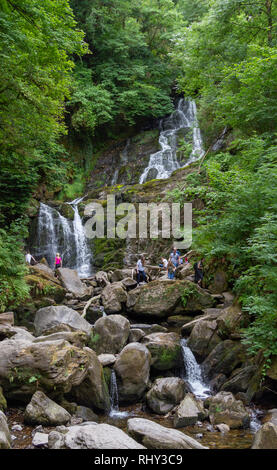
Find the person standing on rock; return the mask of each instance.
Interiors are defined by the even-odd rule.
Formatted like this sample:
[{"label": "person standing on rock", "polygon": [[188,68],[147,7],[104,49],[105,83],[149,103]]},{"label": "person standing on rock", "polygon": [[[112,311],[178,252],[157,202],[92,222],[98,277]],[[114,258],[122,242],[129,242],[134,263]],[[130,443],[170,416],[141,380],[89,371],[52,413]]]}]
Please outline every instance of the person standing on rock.
[{"label": "person standing on rock", "polygon": [[203,263],[204,259],[202,258],[201,260],[195,263],[194,262],[195,279],[195,283],[196,283],[201,287],[202,287],[202,283],[204,275],[203,267]]},{"label": "person standing on rock", "polygon": [[174,247],[172,253],[170,255],[169,261],[171,261],[175,267],[176,269],[179,266],[180,262],[180,256],[177,251],[176,247]]},{"label": "person standing on rock", "polygon": [[137,283],[139,284],[142,282],[147,282],[146,274],[145,271],[144,266],[145,260],[144,256],[141,256],[138,261],[137,264],[136,268],[137,274]]},{"label": "person standing on rock", "polygon": [[176,267],[175,266],[171,260],[171,258],[168,262],[167,267],[167,271],[168,279],[169,279],[173,280],[175,276]]},{"label": "person standing on rock", "polygon": [[55,271],[56,273],[57,269],[62,267],[62,258],[61,258],[59,253],[57,253],[55,259]]},{"label": "person standing on rock", "polygon": [[33,256],[31,255],[29,251],[28,250],[25,256],[25,259],[27,264],[32,265],[32,261],[33,259],[33,263],[36,264],[37,264],[37,262]]}]

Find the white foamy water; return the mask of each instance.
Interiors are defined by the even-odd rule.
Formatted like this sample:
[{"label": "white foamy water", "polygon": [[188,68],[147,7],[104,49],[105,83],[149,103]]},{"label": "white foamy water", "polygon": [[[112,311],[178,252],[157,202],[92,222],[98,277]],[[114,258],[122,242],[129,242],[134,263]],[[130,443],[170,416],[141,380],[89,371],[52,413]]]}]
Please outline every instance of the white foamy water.
[{"label": "white foamy water", "polygon": [[211,395],[211,391],[208,385],[204,381],[200,365],[197,362],[191,350],[187,345],[187,339],[181,339],[181,345],[183,357],[184,365],[184,374],[183,378],[187,381],[193,393],[196,397],[204,399]]}]

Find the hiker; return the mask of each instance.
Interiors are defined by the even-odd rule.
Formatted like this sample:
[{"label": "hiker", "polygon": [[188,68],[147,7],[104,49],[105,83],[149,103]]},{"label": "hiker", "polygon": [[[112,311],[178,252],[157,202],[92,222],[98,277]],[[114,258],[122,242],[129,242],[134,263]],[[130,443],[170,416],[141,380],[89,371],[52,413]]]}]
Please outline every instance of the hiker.
[{"label": "hiker", "polygon": [[175,272],[176,268],[172,261],[171,262],[171,258],[168,262],[167,267],[167,271],[168,279],[174,279],[175,275]]},{"label": "hiker", "polygon": [[27,264],[32,265],[32,261],[33,259],[33,264],[37,264],[37,262],[33,256],[31,255],[29,251],[27,251],[25,257],[26,263],[29,263]]},{"label": "hiker", "polygon": [[141,256],[138,261],[137,264],[136,268],[137,274],[137,283],[139,284],[142,282],[147,282],[146,274],[144,268],[145,259],[144,256]]},{"label": "hiker", "polygon": [[163,269],[164,270],[168,269],[167,268],[168,262],[166,258],[161,257],[161,264],[160,262],[159,267]]},{"label": "hiker", "polygon": [[61,258],[59,253],[56,253],[55,262],[55,271],[56,273],[57,269],[62,267],[62,258]]},{"label": "hiker", "polygon": [[204,258],[201,259],[201,260],[195,263],[194,262],[195,279],[195,283],[197,283],[201,288],[202,286],[202,282],[204,275],[203,268],[203,264]]},{"label": "hiker", "polygon": [[181,264],[188,264],[189,262],[187,256],[188,255],[182,255],[184,256],[180,256],[180,260]]},{"label": "hiker", "polygon": [[180,256],[177,251],[176,247],[174,247],[172,253],[170,254],[169,261],[173,261],[172,262],[176,269],[179,266],[180,262]]}]

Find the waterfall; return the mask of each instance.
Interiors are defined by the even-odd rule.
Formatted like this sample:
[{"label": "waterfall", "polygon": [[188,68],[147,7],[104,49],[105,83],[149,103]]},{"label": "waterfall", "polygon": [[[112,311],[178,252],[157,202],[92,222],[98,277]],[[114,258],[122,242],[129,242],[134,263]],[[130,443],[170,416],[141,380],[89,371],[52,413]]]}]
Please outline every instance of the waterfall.
[{"label": "waterfall", "polygon": [[184,365],[184,376],[183,378],[187,381],[190,386],[192,391],[196,397],[201,398],[206,398],[210,395],[210,391],[209,386],[204,383],[204,382],[200,365],[197,362],[191,350],[187,345],[187,339],[181,339],[181,345],[183,357]]},{"label": "waterfall", "polygon": [[160,131],[159,142],[161,150],[151,155],[149,161],[148,165],[143,172],[140,178],[139,183],[141,184],[150,179],[167,179],[172,173],[172,172],[180,167],[177,157],[178,141],[179,134],[181,130],[192,129],[192,139],[193,149],[189,158],[185,165],[186,166],[202,157],[204,153],[200,129],[199,129],[197,120],[196,105],[194,101],[188,101],[182,98],[178,103],[177,108],[169,117],[165,118],[160,121]]},{"label": "waterfall", "polygon": [[55,253],[59,252],[62,258],[64,267],[75,269],[82,278],[91,275],[91,253],[88,246],[83,227],[81,218],[78,211],[78,205],[80,198],[69,203],[72,207],[74,212],[74,220],[72,221],[65,218],[55,209],[45,204],[41,203],[39,213],[36,240],[32,250],[36,258],[46,258],[50,267],[54,268]]},{"label": "waterfall", "polygon": [[110,387],[110,402],[111,404],[109,414],[110,417],[118,419],[127,417],[128,416],[128,412],[120,412],[119,409],[118,391],[116,375],[116,374],[113,368],[111,372]]}]

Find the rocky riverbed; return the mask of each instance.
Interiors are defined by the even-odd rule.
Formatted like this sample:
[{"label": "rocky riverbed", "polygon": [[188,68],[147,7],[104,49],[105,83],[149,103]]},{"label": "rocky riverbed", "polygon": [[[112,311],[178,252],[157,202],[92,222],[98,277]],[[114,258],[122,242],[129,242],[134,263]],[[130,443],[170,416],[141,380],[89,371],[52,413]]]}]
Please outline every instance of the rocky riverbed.
[{"label": "rocky riverbed", "polygon": [[[259,410],[263,391],[260,385],[261,371],[260,358],[250,358],[240,339],[240,327],[244,319],[238,303],[230,292],[214,294],[195,285],[192,281],[189,266],[181,267],[177,280],[168,281],[159,270],[149,269],[150,283],[138,287],[130,269],[97,273],[89,279],[81,280],[74,270],[60,268],[57,279],[46,265],[37,265],[29,270],[44,279],[50,279],[63,293],[63,300],[38,309],[27,325],[18,324],[18,317],[11,312],[0,314],[0,448],[93,448],[97,449],[120,448],[178,449],[195,448],[276,448],[276,410]],[[274,367],[268,371],[268,378],[274,383]]]}]

